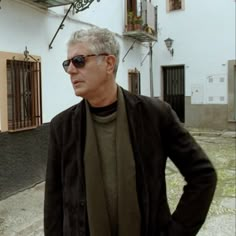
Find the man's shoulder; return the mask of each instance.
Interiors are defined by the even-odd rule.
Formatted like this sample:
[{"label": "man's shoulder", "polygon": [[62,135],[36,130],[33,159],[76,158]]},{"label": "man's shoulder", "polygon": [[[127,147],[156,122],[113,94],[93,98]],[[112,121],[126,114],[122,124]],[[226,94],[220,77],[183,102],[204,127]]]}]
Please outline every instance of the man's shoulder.
[{"label": "man's shoulder", "polygon": [[162,110],[164,109],[165,110],[168,106],[169,108],[169,104],[162,100],[161,98],[157,97],[150,97],[143,95],[137,95],[130,92],[124,89],[123,88],[123,92],[126,99],[131,105],[138,105],[146,107],[151,107]]},{"label": "man's shoulder", "polygon": [[59,123],[64,122],[68,120],[72,119],[73,115],[77,113],[81,110],[81,108],[83,105],[83,101],[79,102],[79,103],[72,106],[62,111],[53,117],[51,121],[53,123]]}]

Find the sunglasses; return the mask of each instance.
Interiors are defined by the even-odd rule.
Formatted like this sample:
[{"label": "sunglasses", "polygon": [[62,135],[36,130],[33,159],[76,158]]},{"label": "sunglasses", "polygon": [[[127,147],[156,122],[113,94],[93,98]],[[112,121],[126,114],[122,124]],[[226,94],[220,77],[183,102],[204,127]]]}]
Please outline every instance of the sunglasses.
[{"label": "sunglasses", "polygon": [[68,70],[68,68],[71,62],[72,62],[73,66],[77,68],[82,68],[84,67],[86,63],[86,59],[87,57],[98,56],[106,56],[109,54],[105,53],[100,53],[102,54],[98,54],[82,55],[78,55],[70,59],[66,60],[62,63],[62,65],[66,73]]}]

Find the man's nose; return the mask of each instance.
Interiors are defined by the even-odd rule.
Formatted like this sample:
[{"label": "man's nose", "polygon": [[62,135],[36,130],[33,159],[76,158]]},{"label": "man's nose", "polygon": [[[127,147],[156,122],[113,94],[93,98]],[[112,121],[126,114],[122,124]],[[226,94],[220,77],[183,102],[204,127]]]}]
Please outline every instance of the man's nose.
[{"label": "man's nose", "polygon": [[69,73],[69,74],[77,72],[77,69],[73,64],[71,60],[70,62],[67,69],[67,73]]}]

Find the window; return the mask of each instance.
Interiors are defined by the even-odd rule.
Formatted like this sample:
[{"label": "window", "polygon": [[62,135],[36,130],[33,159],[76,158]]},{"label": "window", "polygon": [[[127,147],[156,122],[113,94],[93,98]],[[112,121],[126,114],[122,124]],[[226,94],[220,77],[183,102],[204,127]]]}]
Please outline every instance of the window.
[{"label": "window", "polygon": [[132,38],[141,42],[148,42],[157,41],[157,7],[152,4],[150,0],[126,0],[125,19],[124,31],[124,35]]},{"label": "window", "polygon": [[184,0],[167,0],[167,7],[168,11],[171,11],[180,10],[184,8]]},{"label": "window", "polygon": [[142,0],[127,0],[127,24],[138,24],[142,25],[143,24],[142,11]]},{"label": "window", "polygon": [[8,130],[13,131],[25,129],[32,128],[36,127],[42,124],[41,99],[41,62],[24,61],[16,60],[12,60],[7,60],[7,94],[8,122]]},{"label": "window", "polygon": [[140,94],[140,72],[136,69],[132,70],[130,70],[128,74],[128,79],[129,91],[137,95]]},{"label": "window", "polygon": [[141,8],[140,10],[141,6],[141,1],[139,0],[127,0],[127,8],[128,12],[133,12],[134,15],[139,16],[141,15]]}]

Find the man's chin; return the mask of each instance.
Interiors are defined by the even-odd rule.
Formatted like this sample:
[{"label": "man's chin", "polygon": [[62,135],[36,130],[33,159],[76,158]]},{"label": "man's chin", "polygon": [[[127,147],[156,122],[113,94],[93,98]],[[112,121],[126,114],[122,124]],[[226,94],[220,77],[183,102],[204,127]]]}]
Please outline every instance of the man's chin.
[{"label": "man's chin", "polygon": [[74,92],[76,96],[83,97],[85,95],[85,91],[78,89],[77,88]]},{"label": "man's chin", "polygon": [[75,92],[75,96],[81,96],[81,93],[77,92]]}]

